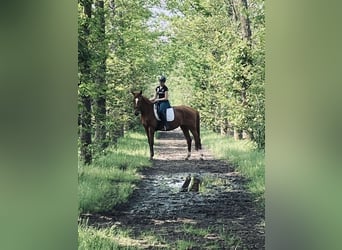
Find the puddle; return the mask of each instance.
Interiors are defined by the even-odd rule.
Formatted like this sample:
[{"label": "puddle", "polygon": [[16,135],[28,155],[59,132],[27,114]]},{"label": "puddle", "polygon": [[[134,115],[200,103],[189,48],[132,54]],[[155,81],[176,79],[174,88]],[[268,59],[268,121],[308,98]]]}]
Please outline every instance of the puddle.
[{"label": "puddle", "polygon": [[236,189],[238,186],[228,179],[234,179],[234,177],[220,176],[216,173],[196,173],[186,172],[184,173],[180,173],[164,176],[166,175],[154,175],[153,178],[148,178],[144,181],[148,181],[152,187],[154,187],[160,191],[173,193],[177,193],[181,192],[182,188],[187,176],[199,178],[201,182],[199,191],[200,193],[219,192],[231,190]]},{"label": "puddle", "polygon": [[[139,189],[139,193],[144,195],[144,200],[132,206],[129,212],[131,214],[143,214],[144,216],[156,218],[163,217],[163,218],[177,214],[186,208],[195,206],[198,207],[209,205],[220,196],[225,193],[229,193],[234,189],[234,185],[229,179],[235,177],[224,175],[220,176],[220,174],[204,172],[199,174],[192,172],[184,172],[182,173],[176,173],[164,175],[154,175],[144,178],[144,184]],[[196,176],[202,181],[198,192],[182,192],[181,190],[187,176]]]}]

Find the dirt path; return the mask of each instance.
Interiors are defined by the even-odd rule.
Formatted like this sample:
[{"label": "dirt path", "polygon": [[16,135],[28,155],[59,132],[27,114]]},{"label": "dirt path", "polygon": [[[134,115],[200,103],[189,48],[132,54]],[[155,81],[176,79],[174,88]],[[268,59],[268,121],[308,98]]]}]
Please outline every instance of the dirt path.
[{"label": "dirt path", "polygon": [[[94,218],[90,223],[106,227],[115,225],[122,228],[128,228],[133,231],[131,237],[140,242],[140,248],[149,249],[181,249],[180,241],[187,242],[188,247],[184,249],[265,249],[264,211],[260,211],[250,195],[243,187],[245,180],[235,171],[233,167],[219,160],[215,160],[209,152],[204,149],[203,152],[205,160],[201,161],[199,155],[194,153],[190,160],[185,161],[186,153],[186,143],[180,130],[168,132],[160,132],[160,138],[156,140],[155,151],[156,155],[151,168],[145,169],[142,173],[142,179],[129,202],[120,208],[119,212],[111,215]],[[201,176],[202,182],[200,192],[180,192],[180,188],[189,174]],[[142,232],[151,232],[158,237],[159,241],[152,244],[142,240]]]}]

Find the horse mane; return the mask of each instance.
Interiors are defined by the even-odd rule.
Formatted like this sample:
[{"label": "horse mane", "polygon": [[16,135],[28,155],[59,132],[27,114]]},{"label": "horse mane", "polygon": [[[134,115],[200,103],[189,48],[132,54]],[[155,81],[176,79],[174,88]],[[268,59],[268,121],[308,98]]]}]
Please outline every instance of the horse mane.
[{"label": "horse mane", "polygon": [[148,98],[142,95],[143,100],[148,104],[153,104]]}]

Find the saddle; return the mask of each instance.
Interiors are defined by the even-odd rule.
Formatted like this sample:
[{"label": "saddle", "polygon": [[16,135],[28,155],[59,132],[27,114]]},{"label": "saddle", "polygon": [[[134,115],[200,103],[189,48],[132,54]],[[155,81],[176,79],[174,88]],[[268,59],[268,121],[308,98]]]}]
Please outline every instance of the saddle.
[{"label": "saddle", "polygon": [[[173,108],[169,108],[167,109],[166,110],[166,120],[169,122],[174,120],[174,110]],[[157,104],[155,102],[154,107],[154,114],[157,120],[160,121],[161,121],[160,117],[159,117],[157,108]]]}]

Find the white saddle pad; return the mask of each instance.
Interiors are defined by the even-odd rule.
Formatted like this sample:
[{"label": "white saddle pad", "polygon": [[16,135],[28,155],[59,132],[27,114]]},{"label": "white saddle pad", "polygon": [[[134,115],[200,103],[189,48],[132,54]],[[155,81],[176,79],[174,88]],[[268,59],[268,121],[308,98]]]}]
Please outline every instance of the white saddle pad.
[{"label": "white saddle pad", "polygon": [[[167,121],[173,121],[174,119],[174,112],[173,108],[168,108],[166,111],[166,117]],[[158,115],[157,109],[157,105],[154,105],[154,112],[155,116],[158,121],[161,121],[160,117]]]},{"label": "white saddle pad", "polygon": [[166,111],[166,115],[167,121],[173,121],[174,119],[174,109],[172,108],[168,108]]}]

